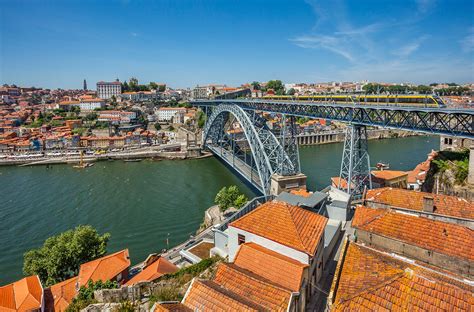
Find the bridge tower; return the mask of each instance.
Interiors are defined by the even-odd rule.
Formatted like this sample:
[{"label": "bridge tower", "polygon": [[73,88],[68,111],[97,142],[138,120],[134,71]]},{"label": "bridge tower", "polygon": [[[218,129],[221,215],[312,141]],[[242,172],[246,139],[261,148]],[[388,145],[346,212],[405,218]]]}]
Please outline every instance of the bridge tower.
[{"label": "bridge tower", "polygon": [[355,198],[360,198],[366,188],[371,188],[371,184],[370,161],[368,151],[368,141],[366,126],[355,124],[350,124],[346,129],[343,153],[342,158],[340,176],[338,188],[350,194]]}]

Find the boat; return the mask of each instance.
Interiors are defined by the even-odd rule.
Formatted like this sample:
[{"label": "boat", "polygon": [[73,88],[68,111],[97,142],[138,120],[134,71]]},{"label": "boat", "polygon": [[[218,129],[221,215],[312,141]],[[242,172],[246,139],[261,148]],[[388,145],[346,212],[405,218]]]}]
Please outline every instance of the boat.
[{"label": "boat", "polygon": [[134,159],[125,159],[122,161],[127,162],[139,162],[143,160],[140,158],[136,158]]},{"label": "boat", "polygon": [[376,168],[379,170],[385,170],[390,168],[389,165],[390,164],[381,163],[383,162],[379,162],[376,164]]},{"label": "boat", "polygon": [[79,164],[73,166],[73,168],[79,169],[83,169],[89,167],[91,167],[95,164],[93,163],[88,163],[84,162],[84,154],[82,150],[80,156],[80,160]]}]

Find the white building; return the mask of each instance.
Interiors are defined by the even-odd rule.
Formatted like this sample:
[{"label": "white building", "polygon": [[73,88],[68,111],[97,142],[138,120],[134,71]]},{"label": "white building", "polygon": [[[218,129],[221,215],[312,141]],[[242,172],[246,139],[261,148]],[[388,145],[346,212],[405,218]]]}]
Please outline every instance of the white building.
[{"label": "white building", "polygon": [[118,97],[121,93],[121,83],[117,80],[118,81],[108,82],[101,81],[97,83],[97,96],[102,99],[108,99],[112,98],[112,96]]},{"label": "white building", "polygon": [[155,111],[155,113],[158,117],[158,121],[163,121],[177,123],[177,124],[184,123],[184,117],[186,113],[186,108],[182,107],[162,107]]},{"label": "white building", "polygon": [[102,121],[122,124],[129,123],[133,121],[137,118],[137,116],[136,112],[130,111],[122,111],[108,110],[106,111],[101,111],[99,112],[98,121]]},{"label": "white building", "polygon": [[105,101],[99,98],[95,98],[93,99],[82,99],[79,101],[68,101],[60,102],[57,106],[57,108],[61,108],[66,110],[70,110],[70,107],[79,107],[81,111],[92,111],[96,109],[101,109],[105,107]]}]

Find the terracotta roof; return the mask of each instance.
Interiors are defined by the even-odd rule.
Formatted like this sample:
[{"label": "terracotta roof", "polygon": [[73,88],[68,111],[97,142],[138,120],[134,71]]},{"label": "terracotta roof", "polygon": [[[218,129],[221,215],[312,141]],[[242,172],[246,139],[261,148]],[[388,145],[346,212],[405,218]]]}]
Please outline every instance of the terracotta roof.
[{"label": "terracotta roof", "polygon": [[126,281],[126,285],[133,285],[139,282],[144,281],[151,281],[155,280],[163,275],[176,272],[178,269],[178,267],[163,257],[159,257],[159,258],[149,265],[127,282]]},{"label": "terracotta roof", "polygon": [[[339,177],[332,177],[331,180],[333,186],[335,187],[339,187],[339,181],[341,185],[340,186],[341,188],[346,189],[347,187],[347,181],[346,179],[342,179]],[[351,188],[353,188],[355,187],[353,183],[352,182]]]},{"label": "terracotta roof", "polygon": [[188,292],[183,300],[183,304],[195,311],[260,311],[264,308],[258,305],[257,305],[243,297],[229,291],[216,283],[212,281],[194,279],[188,290]]},{"label": "terracotta roof", "polygon": [[78,292],[76,290],[76,284],[79,277],[74,277],[69,279],[62,282],[56,284],[50,287],[51,294],[54,301],[54,311],[57,312],[64,312]]},{"label": "terracotta roof", "polygon": [[0,287],[0,311],[29,311],[39,309],[41,308],[43,293],[42,285],[37,275],[26,277],[13,283]]},{"label": "terracotta roof", "polygon": [[444,215],[470,219],[474,219],[474,203],[458,197],[438,194],[411,191],[402,189],[385,187],[376,189],[368,190],[366,196],[366,200],[368,201],[385,204],[390,206],[415,210],[419,211],[423,211],[423,196],[429,196],[434,198],[434,213]]},{"label": "terracotta roof", "polygon": [[402,177],[408,175],[408,172],[403,171],[389,170],[373,170],[375,171],[371,171],[372,175],[377,178],[380,179],[386,180],[390,180]]},{"label": "terracotta roof", "polygon": [[339,272],[339,277],[334,304],[332,311],[417,311],[421,310],[426,311],[450,310],[469,311],[474,304],[473,287],[460,281],[445,275],[441,275],[428,269],[406,263],[387,255],[353,243],[349,243],[344,259]]},{"label": "terracotta roof", "polygon": [[309,192],[305,189],[293,189],[295,190],[290,190],[290,193],[294,195],[297,195],[305,197],[310,197],[312,193]]},{"label": "terracotta roof", "polygon": [[443,222],[408,214],[385,208],[375,209],[362,206],[357,206],[355,214],[352,223],[352,227],[391,238],[434,251],[460,258],[474,260],[474,231],[464,226]]},{"label": "terracotta roof", "polygon": [[296,206],[293,206],[283,202],[267,202],[229,225],[269,239],[286,246],[306,253],[313,257],[321,239],[328,219],[318,214]]},{"label": "terracotta roof", "polygon": [[90,279],[95,282],[99,280],[105,281],[113,279],[115,277],[130,266],[130,262],[128,249],[123,250],[103,257],[83,264],[81,265],[78,277],[78,281],[80,286],[86,285]]},{"label": "terracotta roof", "polygon": [[156,305],[154,311],[152,312],[190,312],[194,310],[192,310],[181,303],[168,303],[164,302],[166,303],[160,303]]},{"label": "terracotta roof", "polygon": [[307,266],[298,261],[263,247],[254,243],[246,243],[241,245],[234,261],[235,265],[241,268],[249,271],[279,286],[296,292],[300,291],[304,271]]},{"label": "terracotta roof", "polygon": [[226,263],[221,263],[218,268],[213,281],[227,289],[271,311],[286,311],[290,302],[291,295],[291,291],[278,286],[254,274],[235,265]]}]

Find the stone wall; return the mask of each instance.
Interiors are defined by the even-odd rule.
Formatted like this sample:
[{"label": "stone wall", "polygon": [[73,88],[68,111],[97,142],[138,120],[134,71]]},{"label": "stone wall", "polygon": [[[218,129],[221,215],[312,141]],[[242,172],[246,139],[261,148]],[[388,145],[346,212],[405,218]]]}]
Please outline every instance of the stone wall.
[{"label": "stone wall", "polygon": [[372,233],[357,229],[357,240],[365,243],[370,246],[374,246],[382,249],[391,252],[414,259],[419,260],[432,265],[466,276],[471,279],[474,277],[474,262],[451,256],[416,246],[400,241]]}]

